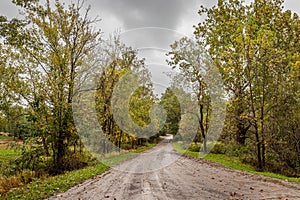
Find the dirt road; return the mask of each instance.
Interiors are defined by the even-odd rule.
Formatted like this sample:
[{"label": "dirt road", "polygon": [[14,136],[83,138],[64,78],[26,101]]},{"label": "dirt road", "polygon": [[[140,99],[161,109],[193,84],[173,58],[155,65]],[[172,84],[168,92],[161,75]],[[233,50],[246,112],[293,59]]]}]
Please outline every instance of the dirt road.
[{"label": "dirt road", "polygon": [[122,163],[104,174],[89,180],[77,186],[72,188],[66,192],[55,196],[49,199],[60,199],[85,200],[89,199],[102,200],[162,200],[173,199],[177,200],[226,199],[268,199],[273,200],[280,199],[285,200],[300,199],[300,184],[291,183],[279,180],[229,169],[221,165],[202,160],[189,158],[182,156],[175,152],[170,143],[162,143],[154,148],[143,153],[136,157]]}]

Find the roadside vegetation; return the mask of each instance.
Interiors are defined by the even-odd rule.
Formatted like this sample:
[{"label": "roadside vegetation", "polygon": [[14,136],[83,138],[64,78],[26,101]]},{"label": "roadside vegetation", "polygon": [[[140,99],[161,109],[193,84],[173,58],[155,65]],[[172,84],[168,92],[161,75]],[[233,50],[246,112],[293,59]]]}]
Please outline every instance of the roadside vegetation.
[{"label": "roadside vegetation", "polygon": [[[198,104],[198,127],[197,134],[193,141],[183,146],[193,151],[204,152],[209,148],[207,141],[211,121],[215,119],[212,113],[211,89],[205,81],[205,74],[202,69],[212,67],[202,59],[202,48],[206,48],[210,57],[209,61],[217,68],[224,82],[223,86],[225,91],[226,107],[226,115],[224,127],[217,144],[213,151],[227,155],[238,157],[243,163],[251,165],[258,171],[278,173],[291,177],[300,177],[300,98],[299,94],[300,84],[300,38],[299,34],[300,26],[299,16],[289,10],[283,10],[283,0],[256,0],[247,5],[244,1],[236,0],[231,1],[225,0],[219,0],[217,5],[210,8],[201,7],[198,15],[206,17],[204,21],[194,26],[194,38],[182,38],[172,44],[168,62],[170,66],[179,70],[181,75],[188,79],[188,85],[192,86],[192,97]],[[179,133],[174,133],[173,129],[165,130],[173,134],[176,141],[186,140],[191,130],[186,129],[192,120],[185,121],[181,120],[178,129]],[[169,98],[168,102],[176,108],[168,112],[168,119],[175,123],[179,121],[172,116],[177,110],[181,110],[181,119],[186,118],[190,112],[184,112],[184,108],[176,106],[173,99]],[[180,78],[176,77],[176,82],[180,82]],[[214,133],[210,133],[212,137]]]},{"label": "roadside vegetation", "polygon": [[[199,145],[197,145],[191,148],[187,148],[187,149],[183,147],[182,143],[175,142],[173,145],[174,149],[178,152],[191,157],[196,158],[200,158],[201,156],[201,159],[208,160],[214,162],[219,163],[227,167],[234,169],[261,175],[273,178],[277,178],[283,180],[293,182],[300,183],[300,178],[294,177],[285,176],[279,173],[265,172],[260,171],[252,165],[248,163],[247,163],[235,153],[224,152],[224,148],[222,148],[222,153],[218,150],[220,143],[215,145],[215,148],[213,148],[211,153],[207,154],[206,156],[202,158],[199,151]],[[227,149],[228,151],[232,151],[228,148]]]},{"label": "roadside vegetation", "polygon": [[[58,1],[50,1],[22,0],[12,2],[21,9],[20,19],[9,19],[5,16],[0,16],[0,36],[1,40],[0,51],[0,130],[1,134],[0,139],[0,195],[15,195],[11,191],[15,192],[22,188],[16,198],[41,198],[58,191],[62,191],[79,182],[105,171],[109,168],[100,164],[96,160],[107,161],[107,165],[114,164],[133,155],[132,152],[143,151],[145,147],[150,147],[148,143],[154,143],[158,140],[159,134],[148,137],[139,138],[130,131],[123,131],[114,120],[112,110],[112,105],[113,90],[122,76],[129,72],[134,72],[141,84],[129,102],[129,113],[135,123],[145,127],[149,122],[149,109],[157,100],[152,91],[152,85],[149,74],[143,59],[138,58],[137,51],[125,45],[120,41],[119,33],[115,33],[105,40],[100,29],[95,28],[100,19],[92,19],[89,15],[90,8],[82,1],[68,5]],[[86,119],[89,115],[85,109],[76,99],[80,95],[94,100],[96,114],[95,119],[102,129],[103,133],[101,138],[93,133],[93,128],[90,121]],[[81,88],[89,79],[94,81],[95,85],[88,88]],[[76,127],[76,123],[84,123],[90,129],[77,131],[82,127]],[[74,117],[75,112],[84,115],[79,120]],[[37,192],[30,197],[30,190]],[[81,91],[91,91],[87,95]],[[117,157],[106,160],[113,156]]]},{"label": "roadside vegetation", "polygon": [[[46,174],[37,175],[35,171],[24,170],[12,176],[3,176],[3,174],[0,175],[0,198],[7,199],[43,199],[45,198],[67,190],[76,185],[88,179],[96,176],[101,174],[110,169],[110,167],[120,163],[125,160],[130,158],[156,145],[147,143],[143,146],[131,151],[116,152],[113,156],[109,156],[100,161],[94,160],[90,161],[89,166],[77,170],[69,171],[63,174],[55,176],[51,176]],[[21,155],[20,151],[16,150],[8,149],[1,149],[1,155],[6,155],[6,158],[0,157],[1,167],[8,167],[4,165],[3,166],[3,162],[8,162],[13,160],[17,157]]]}]

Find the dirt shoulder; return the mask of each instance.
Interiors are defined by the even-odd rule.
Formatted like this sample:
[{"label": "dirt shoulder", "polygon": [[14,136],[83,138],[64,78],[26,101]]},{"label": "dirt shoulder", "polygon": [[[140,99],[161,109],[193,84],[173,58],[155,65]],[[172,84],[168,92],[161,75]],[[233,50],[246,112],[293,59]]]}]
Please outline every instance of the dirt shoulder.
[{"label": "dirt shoulder", "polygon": [[118,165],[109,171],[97,177],[88,180],[83,183],[72,188],[64,193],[58,194],[49,199],[94,199],[121,200],[159,199],[163,200],[167,199],[184,200],[194,199],[198,200],[203,199],[281,199],[300,199],[300,184],[287,182],[280,180],[252,174],[227,168],[222,165],[211,162],[179,155],[172,147],[171,143],[161,143],[155,147],[133,158]]}]

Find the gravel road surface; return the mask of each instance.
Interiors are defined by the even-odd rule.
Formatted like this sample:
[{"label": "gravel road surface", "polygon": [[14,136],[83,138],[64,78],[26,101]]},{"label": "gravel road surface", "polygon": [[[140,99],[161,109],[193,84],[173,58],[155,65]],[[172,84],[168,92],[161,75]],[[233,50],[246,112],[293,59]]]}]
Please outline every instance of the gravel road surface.
[{"label": "gravel road surface", "polygon": [[61,199],[84,200],[92,199],[99,200],[163,200],[172,199],[176,200],[227,199],[246,200],[265,199],[274,200],[278,199],[283,200],[300,200],[300,184],[274,179],[226,168],[222,165],[203,160],[190,158],[179,154],[173,149],[171,143],[163,142],[155,147],[143,153],[120,164],[103,174],[88,180],[78,185],[63,193],[51,197],[50,199]]}]

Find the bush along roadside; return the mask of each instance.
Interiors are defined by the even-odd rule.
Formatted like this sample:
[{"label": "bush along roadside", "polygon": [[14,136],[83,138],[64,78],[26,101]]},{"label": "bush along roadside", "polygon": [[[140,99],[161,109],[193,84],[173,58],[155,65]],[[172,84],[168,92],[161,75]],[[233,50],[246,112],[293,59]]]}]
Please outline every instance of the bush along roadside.
[{"label": "bush along roadside", "polygon": [[[275,178],[287,181],[293,182],[300,183],[300,178],[290,177],[275,173],[269,172],[265,172],[257,171],[256,168],[248,164],[243,163],[238,157],[226,155],[227,154],[221,154],[211,153],[206,156],[202,159],[214,162],[219,163],[229,168],[230,168],[243,171],[261,175],[273,178]],[[188,149],[187,150],[181,146],[183,145],[179,143],[173,143],[173,146],[176,151],[185,155],[195,158],[199,158],[199,152],[192,151]]]}]

